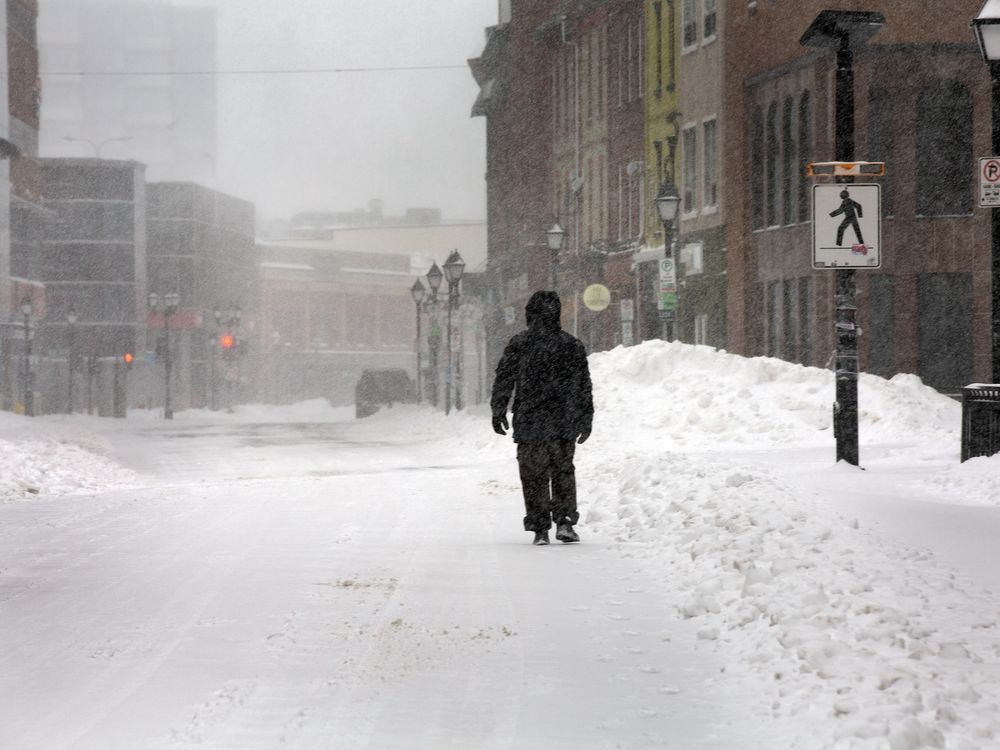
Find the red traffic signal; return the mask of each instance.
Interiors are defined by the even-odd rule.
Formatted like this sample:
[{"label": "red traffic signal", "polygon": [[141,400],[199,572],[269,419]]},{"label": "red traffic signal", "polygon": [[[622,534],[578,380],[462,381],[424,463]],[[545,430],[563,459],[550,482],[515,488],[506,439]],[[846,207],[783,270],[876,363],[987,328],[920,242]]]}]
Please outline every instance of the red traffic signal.
[{"label": "red traffic signal", "polygon": [[131,368],[134,360],[134,357],[132,353],[126,353],[122,356],[122,360],[128,368]]},{"label": "red traffic signal", "polygon": [[230,334],[225,334],[220,337],[219,342],[221,346],[224,350],[231,350],[235,343],[234,337]]}]

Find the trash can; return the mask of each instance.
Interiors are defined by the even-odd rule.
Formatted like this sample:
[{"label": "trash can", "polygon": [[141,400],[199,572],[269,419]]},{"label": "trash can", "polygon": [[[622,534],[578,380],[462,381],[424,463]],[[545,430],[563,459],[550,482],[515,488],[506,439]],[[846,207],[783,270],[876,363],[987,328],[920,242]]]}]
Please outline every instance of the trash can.
[{"label": "trash can", "polygon": [[1000,385],[992,384],[973,384],[962,388],[962,417],[961,462],[980,456],[991,456],[1000,452]]}]

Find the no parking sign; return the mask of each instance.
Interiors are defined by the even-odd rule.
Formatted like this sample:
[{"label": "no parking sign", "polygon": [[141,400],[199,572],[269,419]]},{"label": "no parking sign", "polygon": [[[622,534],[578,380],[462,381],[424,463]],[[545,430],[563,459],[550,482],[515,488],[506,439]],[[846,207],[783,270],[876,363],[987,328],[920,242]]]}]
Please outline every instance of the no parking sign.
[{"label": "no parking sign", "polygon": [[1000,157],[981,157],[979,161],[979,172],[980,192],[979,207],[992,208],[1000,207]]}]

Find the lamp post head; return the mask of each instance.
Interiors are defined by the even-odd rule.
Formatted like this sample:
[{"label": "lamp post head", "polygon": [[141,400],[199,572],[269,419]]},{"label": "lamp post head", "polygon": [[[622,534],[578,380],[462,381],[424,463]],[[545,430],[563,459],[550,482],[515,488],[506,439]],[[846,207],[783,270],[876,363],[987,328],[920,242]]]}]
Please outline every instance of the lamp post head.
[{"label": "lamp post head", "polygon": [[977,39],[984,61],[991,63],[1000,61],[1000,0],[986,0],[977,16],[971,23]]},{"label": "lamp post head", "polygon": [[221,323],[222,315],[222,311],[215,307],[212,312],[215,322],[217,326]]},{"label": "lamp post head", "polygon": [[556,253],[560,252],[566,233],[557,220],[552,225],[546,232],[546,237],[549,249]]},{"label": "lamp post head", "polygon": [[840,49],[844,47],[853,48],[865,43],[882,28],[885,22],[884,16],[879,12],[865,11],[825,10],[820,12],[800,39],[800,45],[807,47]]},{"label": "lamp post head", "polygon": [[67,321],[70,326],[75,325],[78,321],[78,317],[75,309],[71,308],[70,309],[67,314]]},{"label": "lamp post head", "polygon": [[425,288],[419,279],[416,279],[410,290],[411,295],[417,305],[420,305],[425,296]]},{"label": "lamp post head", "polygon": [[149,292],[148,297],[148,305],[151,310],[157,310],[159,303],[159,295],[155,292]]},{"label": "lamp post head", "polygon": [[465,262],[461,257],[457,250],[453,250],[445,264],[444,269],[449,285],[455,284],[459,282],[464,272]]},{"label": "lamp post head", "polygon": [[653,200],[654,205],[662,222],[666,225],[672,225],[676,218],[681,200],[672,181],[669,180],[662,185],[658,194]]},{"label": "lamp post head", "polygon": [[179,294],[176,292],[170,292],[165,295],[165,303],[166,307],[171,313],[175,312],[179,304]]},{"label": "lamp post head", "polygon": [[21,312],[26,316],[31,316],[33,309],[33,304],[30,296],[25,295],[22,299],[20,305]]},{"label": "lamp post head", "polygon": [[435,261],[426,275],[427,280],[433,296],[436,296],[443,277],[443,273]]}]

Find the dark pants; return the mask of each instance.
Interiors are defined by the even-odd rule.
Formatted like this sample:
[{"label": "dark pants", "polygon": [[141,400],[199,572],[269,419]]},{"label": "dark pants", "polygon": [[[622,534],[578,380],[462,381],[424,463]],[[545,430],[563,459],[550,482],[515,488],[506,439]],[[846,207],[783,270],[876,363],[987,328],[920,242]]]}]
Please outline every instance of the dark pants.
[{"label": "dark pants", "polygon": [[557,525],[563,523],[576,524],[579,517],[576,500],[575,470],[573,462],[575,440],[552,440],[550,441],[518,444],[517,456],[526,510],[524,529],[530,531],[547,531],[554,521]]}]

